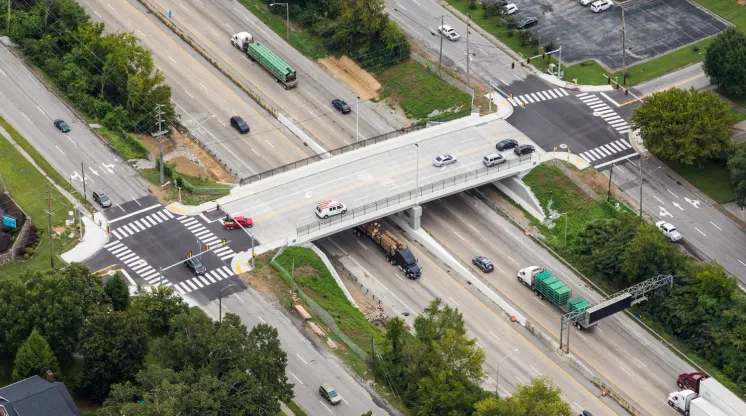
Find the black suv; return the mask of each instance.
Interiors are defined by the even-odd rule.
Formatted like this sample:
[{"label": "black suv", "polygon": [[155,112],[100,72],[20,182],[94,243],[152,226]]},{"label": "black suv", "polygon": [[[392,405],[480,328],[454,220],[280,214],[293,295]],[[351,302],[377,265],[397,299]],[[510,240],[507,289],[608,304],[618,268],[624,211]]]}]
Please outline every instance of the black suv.
[{"label": "black suv", "polygon": [[192,271],[195,276],[202,275],[206,274],[206,268],[197,257],[191,257],[186,259],[185,264]]},{"label": "black suv", "polygon": [[483,256],[477,256],[473,258],[472,263],[478,267],[484,272],[487,273],[491,272],[494,270],[494,266],[491,261],[487,258]]},{"label": "black suv", "polygon": [[532,145],[520,145],[516,147],[515,146],[514,153],[519,156],[520,156],[532,153],[536,150],[535,149]]},{"label": "black suv", "polygon": [[345,101],[339,99],[335,99],[332,101],[332,105],[339,111],[343,114],[347,114],[351,112],[351,108],[349,106]]},{"label": "black suv", "polygon": [[506,139],[501,141],[496,144],[496,148],[498,151],[502,151],[514,148],[518,146],[518,142],[516,140],[512,139]]},{"label": "black suv", "polygon": [[249,132],[250,131],[249,127],[245,121],[239,116],[232,116],[230,120],[230,123],[232,127],[233,127],[241,133],[244,134]]},{"label": "black suv", "polygon": [[518,23],[517,29],[525,29],[533,26],[537,24],[539,20],[535,17],[531,16],[521,19]]}]

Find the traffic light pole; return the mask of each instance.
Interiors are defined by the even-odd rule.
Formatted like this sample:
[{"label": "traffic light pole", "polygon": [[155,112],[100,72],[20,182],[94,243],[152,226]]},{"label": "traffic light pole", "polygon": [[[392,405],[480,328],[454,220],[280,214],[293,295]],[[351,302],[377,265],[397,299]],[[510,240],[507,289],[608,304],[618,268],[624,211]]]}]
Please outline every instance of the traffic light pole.
[{"label": "traffic light pole", "polygon": [[227,215],[227,218],[229,218],[235,222],[246,234],[250,236],[251,240],[251,267],[254,268],[255,266],[255,242],[253,233],[251,233],[248,229],[244,227],[232,217],[229,215]]}]

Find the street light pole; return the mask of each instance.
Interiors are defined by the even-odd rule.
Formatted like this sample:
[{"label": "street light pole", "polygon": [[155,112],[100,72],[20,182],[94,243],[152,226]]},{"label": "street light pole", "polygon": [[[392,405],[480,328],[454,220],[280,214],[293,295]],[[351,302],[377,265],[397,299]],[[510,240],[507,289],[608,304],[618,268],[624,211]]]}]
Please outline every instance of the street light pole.
[{"label": "street light pole", "polygon": [[214,117],[216,117],[216,115],[211,115],[203,121],[198,124],[195,128],[195,131],[203,124],[209,120]]},{"label": "street light pole", "polygon": [[415,142],[416,152],[416,176],[415,197],[415,205],[417,204],[417,200],[419,184],[419,144]]},{"label": "street light pole", "polygon": [[286,8],[286,40],[289,41],[289,7],[288,3],[273,3],[269,4],[270,7],[278,5],[284,5]]},{"label": "street light pole", "polygon": [[359,101],[360,97],[358,96],[356,96],[357,101],[356,104],[356,142],[358,141],[359,135]]},{"label": "street light pole", "polygon": [[234,286],[234,283],[232,283],[228,285],[219,290],[219,323],[222,323],[222,292],[229,287]]},{"label": "street light pole", "polygon": [[499,369],[500,363],[508,358],[509,356],[518,351],[518,349],[514,349],[514,350],[507,354],[503,359],[499,360],[497,364],[496,377],[496,393],[500,394],[498,392],[499,386]]},{"label": "street light pole", "polygon": [[568,213],[561,213],[560,216],[564,215],[566,219],[565,224],[564,241],[564,245],[566,248],[567,240],[567,235],[568,217]]}]

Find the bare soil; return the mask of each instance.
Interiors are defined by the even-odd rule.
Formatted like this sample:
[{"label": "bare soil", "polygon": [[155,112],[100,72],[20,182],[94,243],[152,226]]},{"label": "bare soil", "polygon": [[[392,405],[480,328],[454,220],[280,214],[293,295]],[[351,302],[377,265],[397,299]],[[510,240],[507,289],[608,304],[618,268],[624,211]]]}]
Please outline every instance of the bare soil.
[{"label": "bare soil", "polygon": [[324,57],[318,61],[337,78],[353,89],[358,96],[364,100],[368,100],[372,98],[376,98],[382,85],[369,73],[363,69],[356,63],[347,57],[344,56],[338,59],[334,57]]}]

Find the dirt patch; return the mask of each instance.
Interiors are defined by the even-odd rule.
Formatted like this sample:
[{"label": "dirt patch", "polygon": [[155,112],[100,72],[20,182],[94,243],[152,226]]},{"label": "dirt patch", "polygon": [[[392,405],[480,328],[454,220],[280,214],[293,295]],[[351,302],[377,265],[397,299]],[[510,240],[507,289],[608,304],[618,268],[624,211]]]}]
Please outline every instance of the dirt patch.
[{"label": "dirt patch", "polygon": [[[201,177],[205,177],[214,181],[232,183],[237,183],[236,179],[226,170],[222,164],[210,156],[208,152],[186,136],[177,130],[171,129],[168,138],[164,141],[163,146],[164,156],[183,148],[198,157],[199,164],[185,157],[179,156],[169,161],[176,164],[176,171],[180,173]],[[144,135],[137,135],[138,138],[152,154],[157,155],[159,152],[159,146],[157,141],[153,137]]]},{"label": "dirt patch", "polygon": [[300,277],[306,277],[311,276],[318,275],[318,271],[313,267],[309,265],[304,265],[302,266],[296,267],[294,270],[294,275]]},{"label": "dirt patch", "polygon": [[368,100],[372,98],[376,98],[382,85],[369,73],[363,69],[356,63],[347,57],[344,56],[338,59],[333,57],[324,57],[318,61],[337,78],[353,89],[358,96],[364,100]]},{"label": "dirt patch", "polygon": [[746,0],[737,0],[737,4],[744,6],[746,6]]}]

